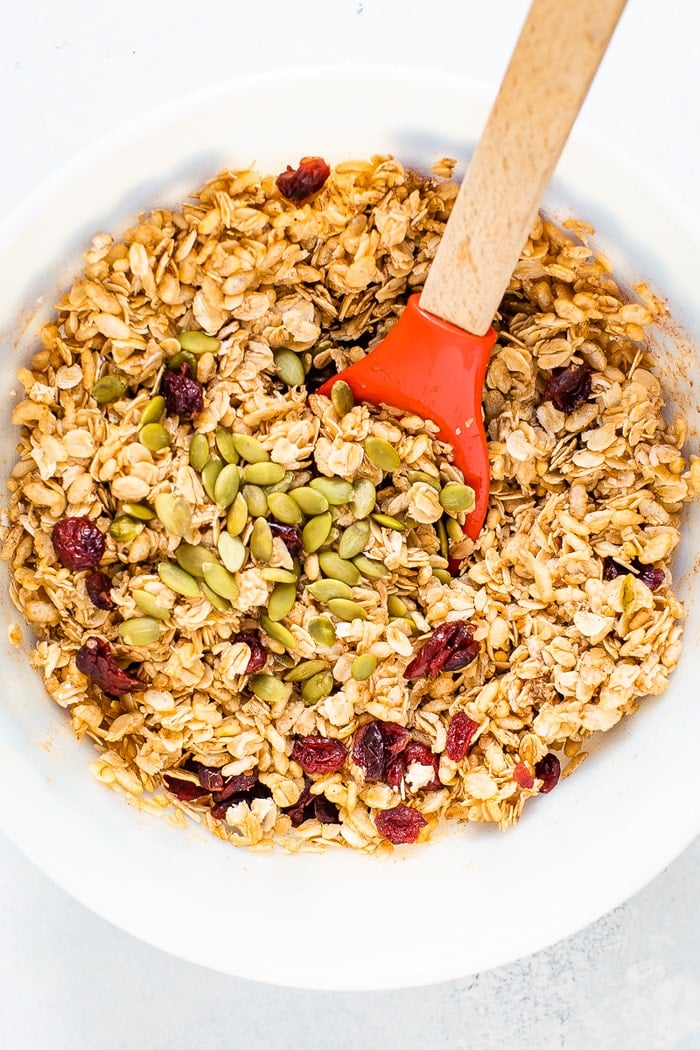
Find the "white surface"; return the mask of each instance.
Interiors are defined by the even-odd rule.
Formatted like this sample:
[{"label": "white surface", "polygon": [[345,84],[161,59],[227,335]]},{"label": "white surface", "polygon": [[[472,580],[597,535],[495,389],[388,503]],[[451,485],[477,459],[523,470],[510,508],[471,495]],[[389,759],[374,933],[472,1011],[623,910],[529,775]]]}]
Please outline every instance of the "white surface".
[{"label": "white surface", "polygon": [[[364,997],[313,995],[258,989],[169,960],[111,930],[54,891],[22,893],[41,877],[24,875],[27,866],[7,847],[9,870],[18,872],[2,899],[10,930],[3,942],[0,1035],[9,1045],[86,1046],[107,1030],[115,1035],[113,1045],[129,1045],[142,1030],[145,1046],[190,1045],[195,1033],[213,1046],[230,1044],[232,1022],[242,1043],[263,1042],[257,1015],[272,1019],[264,1041],[292,1046],[429,1045],[477,1046],[488,1037],[489,1045],[581,1045],[582,1032],[599,1045],[615,1045],[623,1035],[638,1046],[697,1047],[700,1043],[700,1020],[697,1015],[698,912],[693,895],[697,848],[637,900],[565,945],[481,979],[474,993],[455,983],[417,997],[408,993]],[[470,9],[470,34],[452,32],[449,16],[429,17],[435,43],[426,51],[428,20],[424,6],[409,2],[336,3],[220,4],[121,4],[99,19],[98,8],[82,3],[63,10],[28,6],[15,10],[2,41],[1,86],[11,101],[0,116],[7,158],[0,174],[5,206],[17,201],[42,177],[96,134],[112,129],[142,107],[235,72],[333,58],[414,62],[497,81],[525,8],[523,3],[444,5],[443,10]],[[627,13],[582,118],[582,124],[603,131],[654,169],[692,206],[698,171],[697,146],[689,129],[698,100],[695,49],[700,17],[689,1],[660,13],[658,5],[636,0]],[[77,912],[83,917],[79,929],[94,953],[64,949]],[[601,951],[621,915],[628,937],[624,952]],[[343,1023],[314,1037],[313,1020],[336,1007]],[[106,991],[117,988],[125,970],[135,976],[123,995]],[[35,943],[27,930],[35,923],[50,936]],[[682,890],[671,908],[664,878]],[[104,1027],[99,1020],[107,998],[115,1012]],[[35,1009],[36,1002],[55,1004],[63,1031],[49,1009]],[[35,918],[20,922],[28,900]],[[144,994],[144,987],[161,989],[162,998]],[[136,1017],[122,1007],[134,997]],[[220,1002],[227,1003],[223,1017],[216,1014]],[[625,968],[632,967],[630,981],[622,980]]]}]

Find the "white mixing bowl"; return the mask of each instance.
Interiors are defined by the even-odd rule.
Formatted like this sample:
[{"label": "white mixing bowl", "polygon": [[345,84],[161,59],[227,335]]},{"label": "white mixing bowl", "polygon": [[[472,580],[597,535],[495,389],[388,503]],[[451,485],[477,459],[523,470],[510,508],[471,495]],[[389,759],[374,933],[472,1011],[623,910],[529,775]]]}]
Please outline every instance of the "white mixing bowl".
[{"label": "white mixing bowl", "polygon": [[[0,826],[33,861],[70,894],[118,926],[169,952],[235,975],[300,987],[373,989],[421,984],[470,974],[534,951],[576,931],[626,899],[668,864],[700,829],[696,768],[700,723],[695,655],[700,627],[695,568],[700,509],[687,509],[684,540],[673,571],[687,609],[684,653],[665,696],[646,702],[639,713],[602,739],[585,765],[550,794],[529,804],[520,824],[505,835],[488,826],[445,835],[428,845],[399,849],[388,861],[335,849],[324,855],[258,854],[229,847],[195,827],[186,832],[140,813],[93,781],[88,769],[91,747],[74,739],[63,713],[48,697],[26,658],[0,634],[0,671],[4,685],[0,714]],[[3,367],[0,382],[3,487],[17,441],[8,417],[18,386],[14,373],[31,355],[38,323],[79,266],[80,256],[94,232],[126,227],[140,210],[157,203],[175,203],[221,167],[254,164],[274,173],[305,155],[321,154],[330,162],[385,151],[425,168],[439,156],[468,157],[487,113],[486,93],[471,82],[412,70],[355,68],[279,73],[227,84],[148,116],[85,152],[22,207],[0,234],[0,325]],[[556,215],[577,214],[599,228],[598,243],[627,281],[644,276],[668,298],[673,314],[691,335],[679,344],[660,332],[660,369],[671,401],[682,408],[695,435],[699,414],[692,383],[700,378],[695,342],[700,344],[700,237],[664,191],[607,148],[576,136],[560,164],[545,206]],[[2,579],[0,606],[5,623],[17,618]]]}]

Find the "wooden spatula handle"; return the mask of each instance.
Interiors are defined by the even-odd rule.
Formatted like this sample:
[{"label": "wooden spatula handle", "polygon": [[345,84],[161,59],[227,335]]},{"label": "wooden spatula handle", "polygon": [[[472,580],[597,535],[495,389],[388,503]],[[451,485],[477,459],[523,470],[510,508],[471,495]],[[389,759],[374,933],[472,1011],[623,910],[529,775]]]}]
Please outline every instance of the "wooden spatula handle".
[{"label": "wooden spatula handle", "polygon": [[556,163],[627,0],[534,0],[531,7],[488,121],[472,158],[420,299],[422,308],[478,336],[488,331],[528,234]]}]

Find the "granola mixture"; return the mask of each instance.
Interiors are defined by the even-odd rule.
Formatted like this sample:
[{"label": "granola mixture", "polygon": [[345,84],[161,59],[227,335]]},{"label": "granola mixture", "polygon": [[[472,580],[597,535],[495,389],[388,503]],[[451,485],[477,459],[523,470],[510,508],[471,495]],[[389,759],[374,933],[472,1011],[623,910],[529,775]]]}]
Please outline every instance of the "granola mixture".
[{"label": "granola mixture", "polygon": [[177,211],[156,210],[119,238],[96,236],[81,275],[62,297],[29,369],[20,370],[25,397],[13,410],[21,435],[1,553],[10,565],[12,598],[37,637],[33,658],[53,699],[67,710],[76,733],[96,743],[95,776],[145,809],[186,824],[186,813],[232,844],[318,848],[329,843],[370,850],[427,838],[443,818],[514,825],[527,799],[550,790],[584,760],[589,735],[610,729],[645,697],[662,693],[680,653],[682,608],[673,593],[670,567],[682,504],[699,488],[699,465],[683,460],[684,421],[662,419],[662,394],[644,332],[658,308],[650,295],[633,301],[616,286],[607,261],[587,247],[587,226],[536,221],[501,306],[484,399],[492,474],[490,513],[476,545],[461,532],[471,496],[431,423],[387,409],[354,404],[348,387],[336,386],[332,401],[313,392],[328,375],[368,352],[400,314],[407,295],[421,287],[457,191],[446,160],[435,178],[420,177],[389,156],[328,167],[317,157],[275,179],[250,171],[222,172]]}]

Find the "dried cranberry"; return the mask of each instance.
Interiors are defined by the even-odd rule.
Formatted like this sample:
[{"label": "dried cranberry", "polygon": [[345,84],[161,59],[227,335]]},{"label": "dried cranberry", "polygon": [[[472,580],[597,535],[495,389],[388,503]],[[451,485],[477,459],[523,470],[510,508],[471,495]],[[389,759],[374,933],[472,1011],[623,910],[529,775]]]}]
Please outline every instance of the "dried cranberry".
[{"label": "dried cranberry", "polygon": [[520,761],[515,767],[513,771],[513,779],[522,789],[531,789],[534,785],[534,777],[524,762]]},{"label": "dried cranberry", "polygon": [[603,570],[602,574],[605,581],[610,581],[628,572],[629,571],[620,565],[611,557],[606,557],[603,561]]},{"label": "dried cranberry", "polygon": [[448,758],[456,762],[461,762],[466,756],[470,748],[472,740],[480,725],[461,711],[457,711],[452,718],[448,727],[445,752]]},{"label": "dried cranberry", "polygon": [[442,786],[438,777],[438,769],[439,761],[438,756],[432,753],[429,748],[421,743],[414,741],[408,743],[402,756],[407,768],[413,763],[417,763],[424,766],[432,768],[433,772],[433,779],[423,786],[420,790],[439,790]]},{"label": "dried cranberry", "polygon": [[559,780],[561,771],[560,761],[557,756],[552,753],[547,753],[540,761],[535,764],[535,776],[543,782],[539,793],[548,793],[555,787]]},{"label": "dried cranberry", "polygon": [[339,740],[320,736],[306,736],[297,738],[294,742],[291,754],[292,759],[300,764],[305,773],[332,773],[341,769],[347,757],[347,749]]},{"label": "dried cranberry", "polygon": [[52,542],[57,555],[62,565],[72,571],[80,571],[95,568],[104,554],[106,541],[104,535],[93,521],[84,517],[68,517],[56,523],[52,531]]},{"label": "dried cranberry", "polygon": [[220,769],[216,767],[207,766],[194,760],[187,763],[187,768],[196,774],[202,787],[208,792],[216,792],[221,790],[224,786],[225,781]]},{"label": "dried cranberry", "polygon": [[427,822],[420,812],[407,806],[401,804],[393,808],[376,813],[375,824],[380,834],[396,845],[415,842],[421,829]]},{"label": "dried cranberry", "polygon": [[397,791],[406,772],[406,763],[403,755],[399,755],[387,764],[385,778],[386,784]]},{"label": "dried cranberry", "polygon": [[663,583],[665,579],[665,571],[659,567],[648,565],[644,565],[639,574],[639,578],[652,592],[657,590]]},{"label": "dried cranberry", "polygon": [[201,385],[189,376],[189,367],[185,361],[179,370],[166,370],[163,375],[161,391],[166,401],[167,413],[176,415],[182,419],[192,419],[203,410],[203,390]]},{"label": "dried cranberry", "polygon": [[322,188],[330,174],[330,169],[326,162],[320,157],[306,157],[301,160],[298,169],[293,169],[288,165],[285,172],[281,173],[276,181],[279,192],[288,200],[296,202],[304,200],[316,193]]},{"label": "dried cranberry", "polygon": [[558,410],[568,414],[587,401],[590,397],[592,388],[590,367],[586,363],[578,365],[574,364],[566,368],[555,368],[544,386],[543,401],[551,401]]},{"label": "dried cranberry", "polygon": [[301,532],[299,528],[295,526],[276,523],[271,521],[269,524],[273,535],[279,537],[285,544],[289,552],[293,557],[299,555],[303,548],[303,542]]},{"label": "dried cranberry", "polygon": [[637,573],[639,578],[650,590],[655,591],[662,585],[665,579],[665,571],[657,566],[643,564],[637,559],[633,559],[630,563],[630,569],[618,564],[612,557],[606,557],[603,562],[603,579],[609,581],[633,571]]},{"label": "dried cranberry", "polygon": [[383,737],[387,760],[391,761],[401,753],[405,748],[409,740],[409,731],[404,727],[393,722],[381,721],[379,723]]},{"label": "dried cranberry", "polygon": [[339,823],[339,815],[337,806],[322,795],[313,796],[310,791],[311,780],[306,778],[305,786],[296,803],[283,811],[289,816],[293,827],[298,827],[307,820],[314,819],[326,824]]},{"label": "dried cranberry", "polygon": [[245,674],[251,674],[261,670],[264,667],[267,660],[267,653],[257,633],[251,632],[245,632],[237,635],[234,639],[235,642],[242,642],[249,646],[250,652],[250,656],[246,668]]},{"label": "dried cranberry", "polygon": [[319,795],[314,798],[313,809],[315,818],[322,824],[333,824],[340,823],[338,807],[323,795]]},{"label": "dried cranberry", "polygon": [[252,791],[258,783],[256,774],[252,773],[250,774],[241,774],[231,777],[225,779],[222,788],[217,790],[214,798],[215,802],[221,802],[232,797],[234,795],[241,794]]},{"label": "dried cranberry", "polygon": [[234,804],[244,801],[250,804],[255,798],[270,798],[272,794],[271,790],[259,781],[255,775],[242,774],[227,781],[223,790],[214,794],[211,815],[216,819],[224,819],[227,811]]},{"label": "dried cranberry", "polygon": [[86,588],[93,605],[99,609],[108,611],[116,608],[116,604],[110,596],[111,581],[109,577],[104,573],[100,571],[92,571],[85,577]]},{"label": "dried cranberry", "polygon": [[452,576],[456,576],[460,575],[461,564],[463,559],[450,557],[448,559],[448,565],[447,567],[449,572]]},{"label": "dried cranberry", "polygon": [[164,774],[163,779],[168,790],[177,798],[181,801],[193,801],[204,796],[208,793],[201,785],[185,780],[176,777],[168,774]]},{"label": "dried cranberry", "polygon": [[352,757],[354,762],[363,769],[366,781],[376,781],[381,780],[385,772],[386,758],[385,747],[383,735],[378,721],[372,721],[360,727],[355,735],[352,751]]},{"label": "dried cranberry", "polygon": [[76,666],[82,673],[91,678],[93,682],[107,694],[117,696],[130,692],[140,692],[144,690],[144,684],[138,678],[119,667],[115,660],[109,643],[97,637],[89,637],[80,648],[76,656]]},{"label": "dried cranberry", "polygon": [[471,625],[464,621],[453,621],[439,626],[428,640],[422,645],[414,659],[409,664],[404,672],[404,679],[413,680],[423,677],[434,678],[442,671],[459,670],[473,661],[479,651],[479,644],[473,638]]}]

